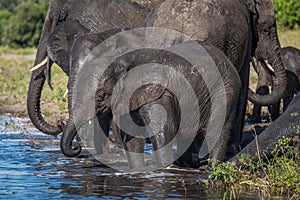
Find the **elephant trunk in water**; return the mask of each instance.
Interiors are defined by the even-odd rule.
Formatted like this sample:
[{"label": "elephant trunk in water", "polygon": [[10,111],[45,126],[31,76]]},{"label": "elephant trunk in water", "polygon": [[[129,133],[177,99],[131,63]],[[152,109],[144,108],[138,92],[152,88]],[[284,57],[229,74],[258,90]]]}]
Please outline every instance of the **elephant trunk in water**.
[{"label": "elephant trunk in water", "polygon": [[286,87],[287,82],[286,77],[286,72],[280,54],[280,44],[278,38],[276,27],[273,27],[270,31],[270,35],[272,43],[271,45],[272,55],[270,60],[269,60],[273,67],[275,76],[274,79],[272,76],[273,86],[272,91],[276,91],[276,93],[272,92],[268,95],[263,96],[255,93],[251,90],[249,90],[249,100],[255,104],[267,106],[270,105],[277,103],[280,98],[284,95]]},{"label": "elephant trunk in water", "polygon": [[70,119],[68,120],[63,132],[60,143],[60,147],[63,154],[68,157],[73,157],[78,156],[81,152],[81,147],[78,143],[73,149],[73,141],[77,134],[76,128],[74,123],[72,119]]},{"label": "elephant trunk in water", "polygon": [[[112,29],[107,31],[88,35],[77,38],[74,42],[72,47],[70,51],[70,64],[72,69],[69,76],[68,87],[68,100],[69,118],[64,131],[62,135],[60,148],[63,154],[69,157],[74,157],[79,155],[80,151],[79,149],[74,149],[72,143],[77,134],[76,128],[74,124],[73,107],[73,91],[78,73],[82,66],[81,62],[82,64],[87,56],[92,52],[93,48],[99,44],[106,39],[122,31],[123,30],[119,28],[115,28],[117,29]],[[78,147],[81,144],[77,144]]]},{"label": "elephant trunk in water", "polygon": [[32,73],[28,91],[27,100],[27,108],[29,116],[32,122],[35,126],[37,128],[41,131],[47,134],[52,135],[58,135],[62,130],[62,126],[53,126],[46,122],[41,113],[40,105],[42,89],[44,85],[46,78],[45,73],[47,69],[47,63],[49,67],[53,63],[49,59],[48,62],[43,62],[47,57],[47,52],[46,47],[47,43],[47,39],[52,29],[54,18],[49,13],[53,13],[59,5],[53,2],[50,6],[44,25],[42,34],[39,42],[38,49],[35,61],[35,66],[42,65],[37,69],[35,69]]}]

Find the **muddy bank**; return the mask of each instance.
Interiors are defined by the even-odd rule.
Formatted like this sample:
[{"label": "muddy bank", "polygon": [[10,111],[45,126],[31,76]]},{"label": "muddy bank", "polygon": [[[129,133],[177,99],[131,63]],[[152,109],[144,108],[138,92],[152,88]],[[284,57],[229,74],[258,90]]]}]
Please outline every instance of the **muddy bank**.
[{"label": "muddy bank", "polygon": [[[9,115],[17,117],[28,118],[27,108],[25,104],[19,103],[14,103],[12,102],[16,102],[16,98],[12,95],[7,95],[5,96],[0,94],[0,115]],[[45,117],[46,120],[52,124],[56,124],[57,120],[66,119],[68,115],[66,114],[68,113],[61,113],[56,105],[52,102],[50,102],[42,104],[42,107],[46,109],[51,111],[51,113],[47,114]]]}]

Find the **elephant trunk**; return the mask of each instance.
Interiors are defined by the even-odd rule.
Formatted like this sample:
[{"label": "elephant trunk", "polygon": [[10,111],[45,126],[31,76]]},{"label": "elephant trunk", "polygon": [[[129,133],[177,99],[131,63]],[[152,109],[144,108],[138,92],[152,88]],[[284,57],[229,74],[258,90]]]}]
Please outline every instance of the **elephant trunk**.
[{"label": "elephant trunk", "polygon": [[54,126],[46,122],[41,113],[40,103],[42,90],[45,82],[44,68],[40,68],[42,69],[38,69],[33,72],[32,73],[31,79],[28,91],[27,103],[27,107],[28,113],[30,119],[37,129],[49,135],[55,135],[53,136],[60,134],[62,131],[62,126],[58,125],[59,126]]},{"label": "elephant trunk", "polygon": [[81,152],[82,148],[81,148],[80,144],[72,145],[74,144],[73,141],[75,138],[77,134],[76,128],[74,123],[72,119],[70,119],[68,120],[63,132],[60,143],[60,147],[63,154],[68,157],[74,157],[78,156]]},{"label": "elephant trunk", "polygon": [[263,96],[255,93],[251,90],[249,90],[249,100],[255,104],[266,106],[274,104],[278,102],[283,96],[284,95],[287,83],[286,76],[286,71],[284,67],[280,53],[280,44],[278,38],[276,27],[273,27],[271,30],[272,47],[273,54],[271,57],[270,62],[271,62],[274,69],[274,71],[275,77],[272,77],[273,85],[272,91],[269,95],[265,95]]},{"label": "elephant trunk", "polygon": [[34,66],[36,66],[42,63],[42,64],[39,68],[35,69],[32,73],[28,91],[27,100],[27,108],[29,117],[36,128],[45,133],[51,135],[57,135],[62,132],[62,125],[55,126],[51,125],[45,121],[41,113],[40,105],[41,97],[42,90],[46,79],[45,75],[46,65],[51,65],[53,61],[48,61],[48,63],[41,62],[47,57],[47,42],[49,34],[50,34],[57,22],[57,20],[54,16],[55,11],[60,7],[62,2],[55,1],[51,1],[51,3],[47,14],[38,46],[37,53],[35,61]]}]

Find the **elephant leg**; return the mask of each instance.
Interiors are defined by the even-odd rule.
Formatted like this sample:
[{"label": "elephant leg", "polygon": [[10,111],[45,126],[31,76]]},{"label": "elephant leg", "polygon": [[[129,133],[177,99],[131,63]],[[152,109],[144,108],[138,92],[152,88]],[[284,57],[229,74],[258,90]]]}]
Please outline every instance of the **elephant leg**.
[{"label": "elephant leg", "polygon": [[[134,112],[120,116],[120,132],[123,145],[126,152],[126,154],[130,170],[131,169],[136,169],[141,168],[145,166],[144,162],[144,158],[145,136],[145,132],[140,131],[134,132],[137,130],[133,127],[129,126],[133,123],[131,119],[132,118],[138,120],[139,124],[142,123],[142,122],[139,117],[138,111],[134,111]],[[140,137],[135,137],[137,136],[142,136]],[[131,133],[126,133],[129,132]]]},{"label": "elephant leg", "polygon": [[203,144],[204,138],[202,137],[198,137],[203,135],[203,133],[199,134],[198,132],[197,137],[198,138],[195,138],[187,149],[181,149],[186,147],[184,146],[186,145],[179,145],[182,144],[186,144],[190,143],[191,139],[192,138],[187,138],[182,135],[182,133],[178,132],[176,137],[177,139],[177,152],[181,153],[184,152],[174,163],[174,164],[179,166],[181,167],[185,167],[196,168],[200,167],[201,163],[201,159],[198,156],[199,150],[200,149],[196,147],[202,146],[207,144]]},{"label": "elephant leg", "polygon": [[287,80],[288,78],[287,86],[285,94],[283,98],[283,111],[285,111],[292,100],[297,92],[298,92],[299,82],[297,76],[292,72],[288,70],[287,71]]},{"label": "elephant leg", "polygon": [[271,114],[271,118],[273,122],[274,121],[279,117],[280,109],[280,100],[279,102],[270,106],[268,106],[269,112]]},{"label": "elephant leg", "polygon": [[140,138],[134,137],[128,134],[121,130],[121,135],[123,143],[124,148],[126,152],[126,155],[128,160],[129,168],[132,169],[137,169],[145,166],[144,161],[144,150],[145,140],[144,138]]},{"label": "elephant leg", "polygon": [[121,144],[122,141],[120,135],[120,130],[117,124],[114,120],[112,120],[111,124],[112,136],[111,134],[110,138],[113,143]]},{"label": "elephant leg", "polygon": [[230,138],[230,148],[232,148],[228,151],[234,154],[236,154],[239,150],[239,144],[240,144],[243,133],[243,129],[244,125],[245,117],[247,102],[248,95],[249,75],[249,71],[250,63],[247,59],[244,63],[244,68],[240,73],[240,79],[242,83],[241,87],[241,91],[238,100],[237,104],[238,106],[237,112],[237,116],[236,120],[234,124],[234,128],[233,132],[236,133],[235,135]]},{"label": "elephant leg", "polygon": [[95,152],[97,155],[102,154],[108,150],[107,144],[106,142],[109,135],[110,124],[112,120],[112,114],[110,113],[97,113],[97,115],[98,123],[94,124],[94,134],[92,138],[91,136],[92,141],[90,141],[93,145],[95,148]]},{"label": "elephant leg", "polygon": [[172,94],[166,91],[158,100],[150,104],[151,109],[152,110],[148,111],[151,120],[149,126],[152,137],[150,137],[153,146],[153,150],[155,154],[157,165],[164,167],[170,165],[174,161],[173,148],[172,150],[173,145],[172,141],[174,138],[179,126],[178,121],[179,117],[178,116],[179,111],[176,99]]},{"label": "elephant leg", "polygon": [[[234,151],[234,147],[232,147],[228,149],[227,147],[232,145],[229,143],[229,139],[235,136],[236,134],[234,131],[233,127],[237,120],[237,108],[238,110],[237,103],[237,99],[233,98],[238,96],[238,90],[237,93],[236,95],[233,94],[231,99],[227,99],[227,109],[226,107],[227,112],[224,126],[219,137],[219,139],[217,143],[215,142],[216,138],[215,133],[211,136],[207,135],[207,146],[210,147],[214,145],[209,154],[209,156],[212,160],[211,166],[212,164],[213,168],[217,163],[219,161],[223,161],[228,159],[237,153]],[[212,113],[212,117],[214,117],[213,115]],[[213,121],[217,121],[215,120],[213,119]]]},{"label": "elephant leg", "polygon": [[[252,115],[250,119],[252,120],[250,121],[256,122],[260,122],[261,118],[261,109],[262,107],[260,105],[254,104],[253,111]],[[268,86],[259,86],[256,91],[256,93],[261,95],[265,95],[269,94],[269,90]]]}]

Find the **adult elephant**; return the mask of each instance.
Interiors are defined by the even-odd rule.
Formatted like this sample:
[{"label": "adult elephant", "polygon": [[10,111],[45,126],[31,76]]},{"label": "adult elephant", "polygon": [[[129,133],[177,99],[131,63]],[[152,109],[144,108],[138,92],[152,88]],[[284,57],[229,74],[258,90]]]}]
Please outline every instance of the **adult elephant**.
[{"label": "adult elephant", "polygon": [[[215,47],[207,46],[197,42],[185,42],[162,49],[153,48],[153,43],[143,46],[144,48],[136,49],[137,45],[131,43],[139,40],[130,41],[131,37],[109,41],[108,44],[117,43],[109,48],[110,53],[105,53],[102,48],[108,48],[105,44],[93,49],[89,57],[81,53],[84,48],[76,54],[72,52],[73,57],[79,56],[78,60],[85,60],[76,78],[76,88],[73,88],[75,103],[73,107],[74,123],[67,125],[63,132],[61,148],[68,155],[78,155],[78,149],[72,149],[72,141],[79,130],[81,138],[90,138],[85,141],[89,144],[95,142],[99,148],[101,141],[87,141],[93,140],[95,135],[101,134],[108,135],[109,124],[113,119],[119,121],[122,139],[126,152],[130,168],[138,169],[145,165],[143,156],[145,139],[147,134],[141,129],[130,123],[130,117],[139,126],[149,126],[151,131],[156,134],[148,136],[152,142],[153,147],[159,166],[165,166],[171,164],[175,159],[179,158],[184,151],[195,143],[203,143],[206,137],[206,145],[214,146],[215,142],[220,142],[209,153],[214,160],[224,160],[224,156],[233,125],[236,119],[237,103],[241,85],[238,73],[227,57]],[[80,130],[83,127],[95,127],[89,123],[93,117],[94,109],[90,105],[95,105],[97,119],[101,127],[92,137],[86,137],[93,131]],[[164,106],[166,113],[166,121],[162,120],[163,113],[153,114],[151,109],[158,104]],[[180,152],[173,158],[172,141],[175,136],[181,138],[176,142]],[[224,124],[217,125],[220,109],[224,107]],[[84,36],[80,44],[85,44],[90,36]],[[182,85],[181,76],[187,81],[189,86]],[[197,66],[190,61],[196,58],[200,61]],[[139,31],[133,30],[132,36],[141,35]],[[105,57],[112,60],[107,67]],[[158,36],[162,36],[162,32],[170,32],[160,29]],[[156,64],[167,66],[166,68],[159,68]],[[152,33],[158,30],[154,28],[148,31]],[[194,163],[189,166],[199,166],[199,163]],[[147,83],[148,78],[155,81]],[[192,155],[188,155],[189,159],[193,160]],[[129,104],[126,104],[126,99],[129,99]],[[143,71],[138,67],[144,66]],[[170,39],[171,35],[164,38]],[[158,106],[158,111],[163,110]],[[132,90],[138,84],[138,88]],[[194,94],[196,98],[190,98]],[[139,85],[139,81],[144,84]],[[133,132],[138,135],[133,136]],[[160,40],[156,43],[166,40]],[[218,137],[218,141],[214,140]]]},{"label": "adult elephant", "polygon": [[71,70],[69,66],[69,52],[76,37],[89,33],[93,33],[107,30],[113,28],[133,28],[143,26],[144,20],[155,2],[155,0],[144,1],[142,0],[123,0],[125,1],[114,0],[52,0],[48,12],[40,39],[34,64],[34,69],[32,73],[28,91],[27,104],[27,108],[29,116],[33,124],[41,131],[47,134],[54,135],[58,135],[62,130],[62,124],[60,123],[56,127],[45,121],[41,113],[40,107],[41,93],[47,75],[50,84],[50,73],[52,62],[58,63],[68,76]]},{"label": "adult elephant", "polygon": [[[287,107],[295,95],[300,89],[300,50],[294,47],[289,46],[287,47],[281,48],[280,53],[281,51],[281,56],[286,70],[287,80],[287,87],[285,93],[283,97],[283,111],[285,111]],[[258,75],[258,80],[256,92],[264,95],[269,93],[269,88],[272,84],[271,75],[274,74],[270,70],[264,63],[258,62],[254,62],[253,65]],[[271,117],[273,121],[277,119],[279,115],[280,105],[280,101],[275,104],[269,106],[269,110]],[[261,105],[254,105],[252,116],[251,115],[251,120],[256,121],[260,121],[261,113]]]},{"label": "adult elephant", "polygon": [[255,56],[261,61],[268,60],[274,68],[275,75],[272,93],[264,96],[259,95],[249,90],[249,99],[256,104],[265,105],[269,105],[278,101],[284,94],[286,82],[286,75],[280,55],[280,44],[278,39],[275,18],[274,5],[272,0],[259,1],[249,0],[225,0],[221,1],[217,0],[205,1],[169,0],[160,0],[146,19],[146,26],[151,27],[161,27],[176,30],[191,37],[191,38],[202,41],[206,44],[214,46],[222,50],[225,55],[230,59],[238,72],[242,83],[242,88],[239,100],[238,117],[233,131],[237,134],[231,140],[231,148],[230,152],[233,154],[237,152],[243,129],[248,90],[250,55]]}]

